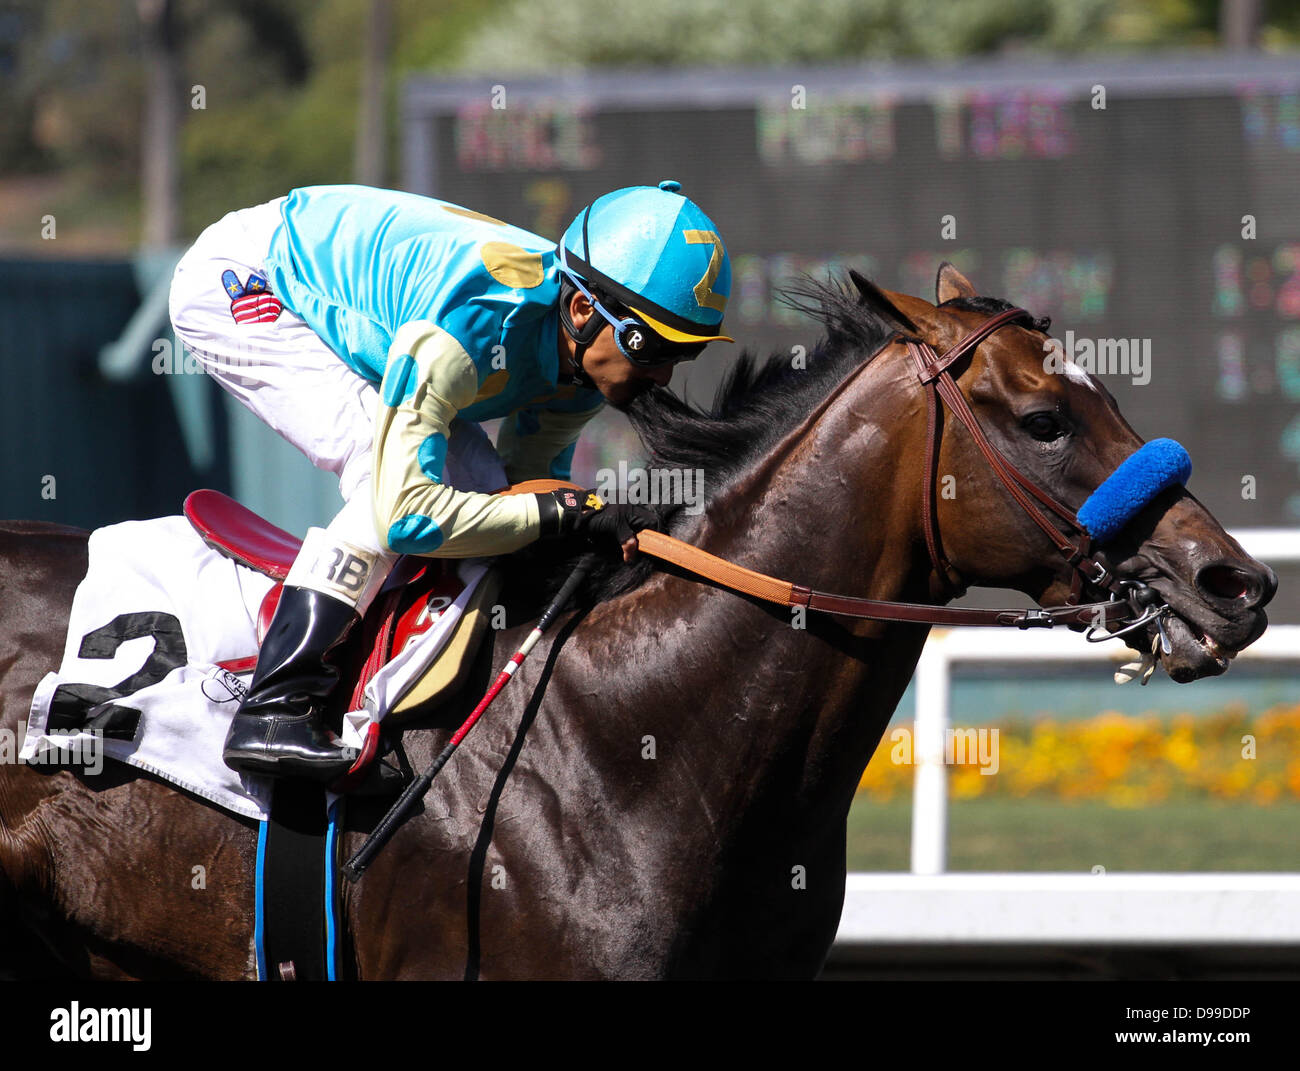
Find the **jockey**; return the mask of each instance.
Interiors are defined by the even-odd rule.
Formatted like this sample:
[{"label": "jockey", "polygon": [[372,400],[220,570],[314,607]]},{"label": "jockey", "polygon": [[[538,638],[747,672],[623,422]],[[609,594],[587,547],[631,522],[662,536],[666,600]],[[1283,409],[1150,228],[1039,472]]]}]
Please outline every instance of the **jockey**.
[{"label": "jockey", "polygon": [[[720,333],[730,282],[729,258],[713,223],[671,180],[654,187],[626,187],[599,198],[580,213],[557,246],[543,238],[468,209],[416,195],[355,186],[307,187],[261,206],[231,213],[205,231],[178,264],[171,288],[170,313],[177,335],[221,385],[320,467],[338,475],[345,505],[326,528],[309,528],[261,647],[256,669],[227,737],[223,759],[236,771],[332,781],[356,761],[358,752],[340,745],[322,724],[322,713],[339,677],[340,650],[401,554],[468,557],[508,553],[539,539],[582,538],[633,553],[635,531],[655,523],[654,513],[630,504],[589,511],[572,491],[494,496],[505,483],[540,478],[567,480],[579,431],[606,401],[620,409],[649,387],[668,384],[675,363],[693,358]],[[504,418],[494,450],[477,422]]]}]

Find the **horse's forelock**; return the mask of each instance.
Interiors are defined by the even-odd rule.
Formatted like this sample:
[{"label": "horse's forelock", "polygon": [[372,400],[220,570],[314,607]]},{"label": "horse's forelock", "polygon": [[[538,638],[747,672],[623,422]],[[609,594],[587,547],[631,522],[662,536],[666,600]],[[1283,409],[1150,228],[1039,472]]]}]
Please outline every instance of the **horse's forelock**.
[{"label": "horse's forelock", "polygon": [[[935,307],[940,310],[946,309],[977,312],[990,316],[1017,307],[1010,302],[1003,299],[985,296],[955,297]],[[1031,312],[1026,323],[1032,329],[1046,333],[1050,331],[1051,317],[1034,317]]]}]

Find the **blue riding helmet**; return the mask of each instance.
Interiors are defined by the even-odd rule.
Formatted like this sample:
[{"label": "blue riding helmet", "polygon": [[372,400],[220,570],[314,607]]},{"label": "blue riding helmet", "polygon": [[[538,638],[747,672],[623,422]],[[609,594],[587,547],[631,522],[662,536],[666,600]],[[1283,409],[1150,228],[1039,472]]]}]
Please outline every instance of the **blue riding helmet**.
[{"label": "blue riding helmet", "polygon": [[[561,272],[590,299],[589,288],[619,304],[664,340],[690,347],[713,341],[735,341],[720,331],[731,284],[730,260],[715,226],[693,201],[679,194],[680,184],[669,179],[655,186],[621,188],[599,198],[580,213],[563,235],[559,248]],[[650,363],[638,359],[639,341],[635,323],[611,314],[598,300],[593,302],[601,316],[613,325],[620,350],[636,363]]]}]

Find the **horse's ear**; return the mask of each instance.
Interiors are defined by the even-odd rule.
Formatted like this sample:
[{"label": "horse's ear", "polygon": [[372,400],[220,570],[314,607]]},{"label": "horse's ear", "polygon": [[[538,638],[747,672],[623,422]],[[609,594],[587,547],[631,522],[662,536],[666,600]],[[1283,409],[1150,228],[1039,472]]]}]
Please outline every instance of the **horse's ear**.
[{"label": "horse's ear", "polygon": [[942,304],[947,301],[956,298],[966,298],[978,296],[976,290],[967,278],[953,265],[946,261],[940,265],[936,278],[936,304]]},{"label": "horse's ear", "polygon": [[901,311],[883,291],[854,269],[849,269],[849,276],[861,295],[861,304],[869,306],[880,315],[906,331],[919,334],[919,329],[907,315]]}]

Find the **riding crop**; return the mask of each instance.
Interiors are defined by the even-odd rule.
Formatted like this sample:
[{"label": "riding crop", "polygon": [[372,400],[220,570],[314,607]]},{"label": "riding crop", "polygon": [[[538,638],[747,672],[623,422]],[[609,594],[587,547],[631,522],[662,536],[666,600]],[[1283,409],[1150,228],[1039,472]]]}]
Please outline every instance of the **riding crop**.
[{"label": "riding crop", "polygon": [[406,814],[428,791],[434,779],[488,707],[508,682],[554,620],[563,610],[580,584],[590,572],[596,561],[596,552],[587,552],[579,561],[571,574],[514,655],[509,660],[483,698],[454,734],[426,772],[408,786],[341,871],[348,879],[355,882],[391,836]]}]

